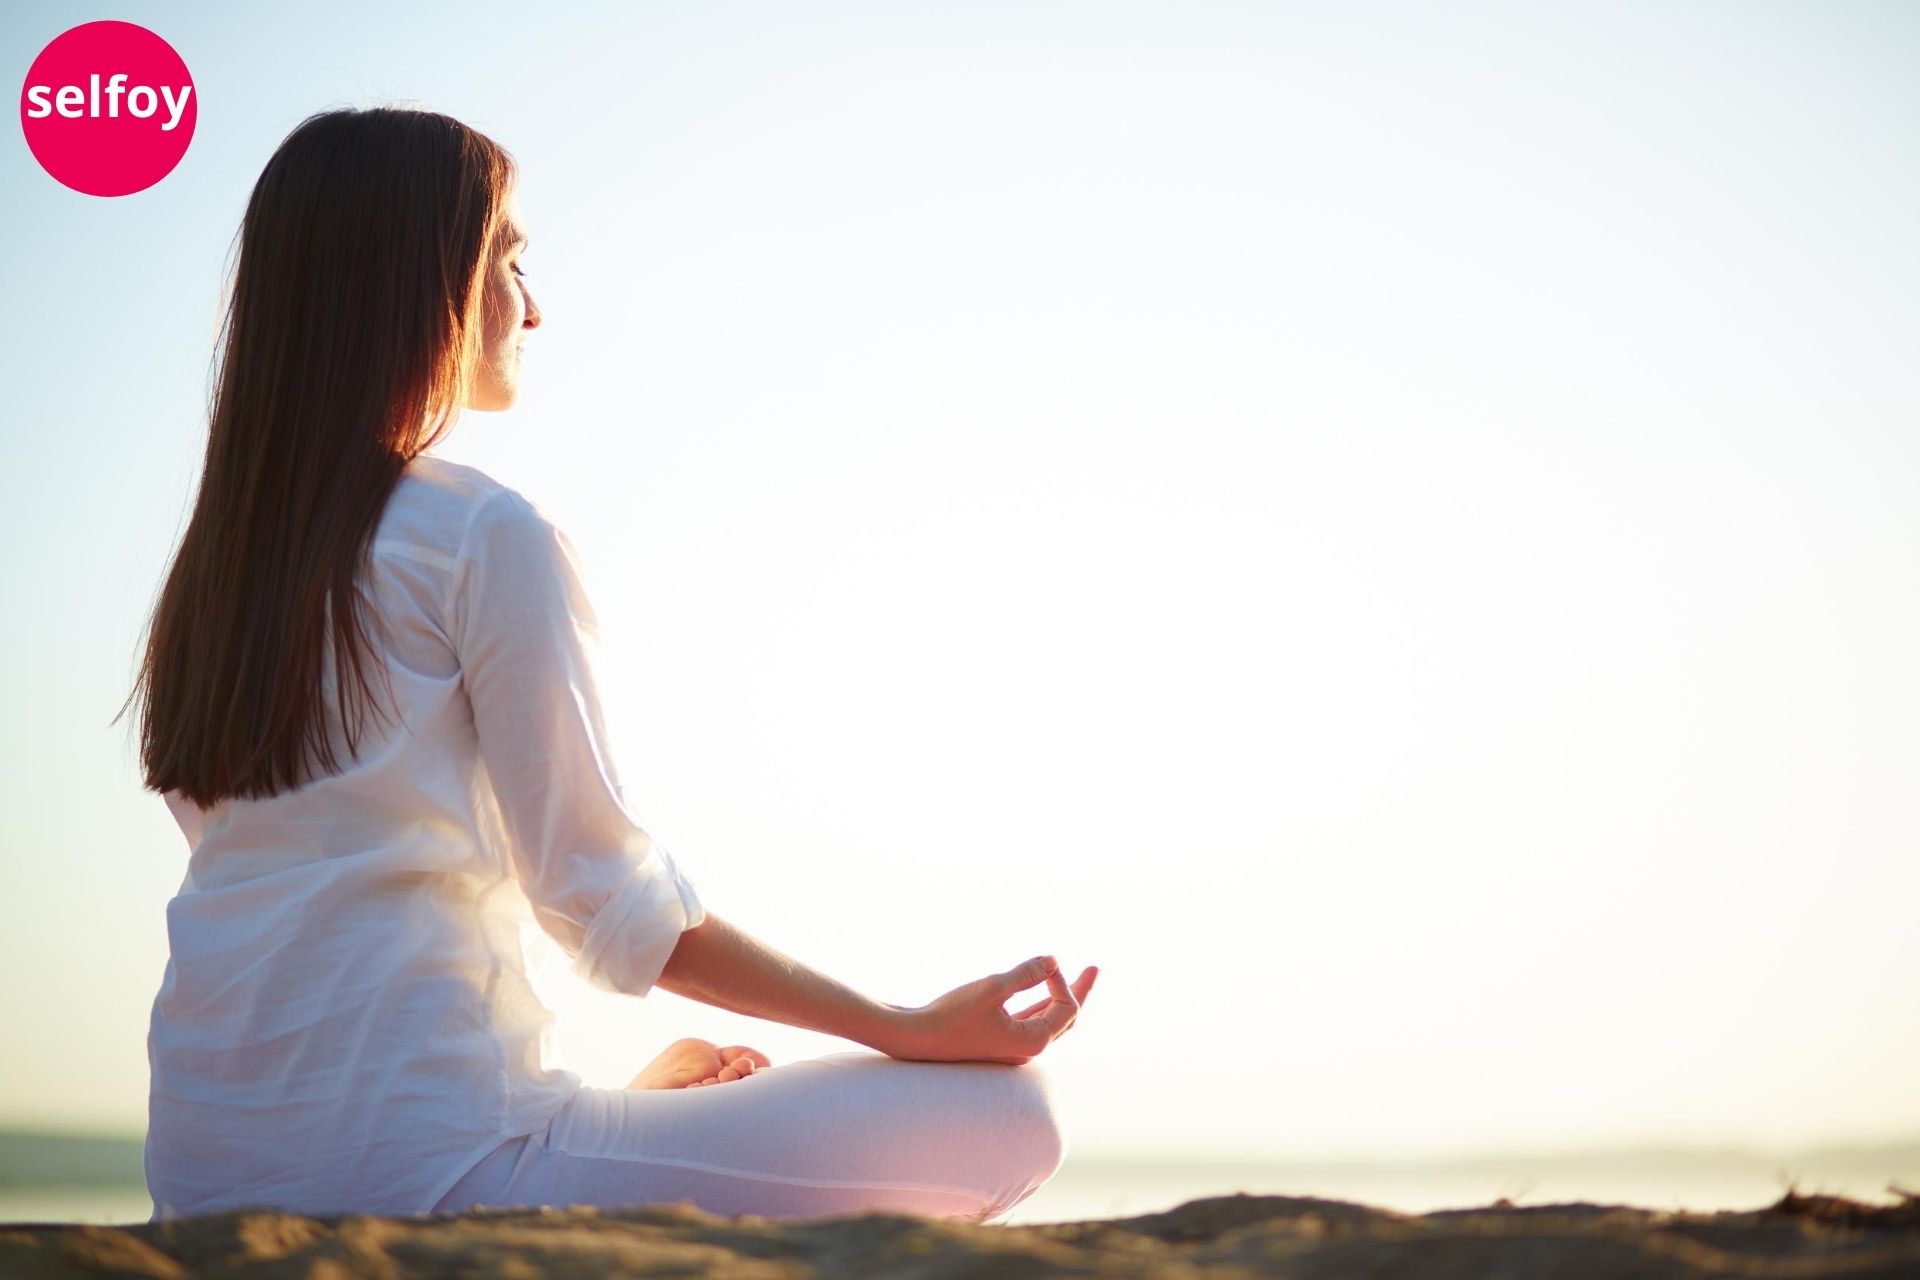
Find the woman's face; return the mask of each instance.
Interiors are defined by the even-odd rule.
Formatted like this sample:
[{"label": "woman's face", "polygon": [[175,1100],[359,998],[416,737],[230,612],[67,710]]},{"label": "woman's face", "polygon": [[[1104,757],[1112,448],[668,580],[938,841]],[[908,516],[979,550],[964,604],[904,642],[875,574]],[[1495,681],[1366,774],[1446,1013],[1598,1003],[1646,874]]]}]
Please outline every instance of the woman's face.
[{"label": "woman's face", "polygon": [[469,408],[486,411],[508,409],[516,402],[522,355],[519,349],[529,331],[540,326],[541,313],[527,288],[519,260],[527,244],[526,228],[520,220],[516,195],[509,193],[496,241],[488,249],[484,280],[482,341],[478,367],[470,391]]}]

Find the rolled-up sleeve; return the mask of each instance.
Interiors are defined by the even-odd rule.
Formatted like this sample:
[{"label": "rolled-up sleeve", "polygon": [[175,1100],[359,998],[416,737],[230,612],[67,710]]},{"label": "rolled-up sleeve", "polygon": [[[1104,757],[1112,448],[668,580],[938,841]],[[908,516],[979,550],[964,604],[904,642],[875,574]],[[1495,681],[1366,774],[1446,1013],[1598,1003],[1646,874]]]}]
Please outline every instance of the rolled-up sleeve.
[{"label": "rolled-up sleeve", "polygon": [[475,511],[456,560],[449,619],[483,759],[506,827],[515,872],[540,928],[569,954],[573,972],[601,989],[642,997],[652,989],[684,930],[700,925],[705,913],[695,889],[668,853],[628,813],[610,749],[600,697],[598,621],[585,590],[573,543],[535,505],[513,490],[501,490]]}]

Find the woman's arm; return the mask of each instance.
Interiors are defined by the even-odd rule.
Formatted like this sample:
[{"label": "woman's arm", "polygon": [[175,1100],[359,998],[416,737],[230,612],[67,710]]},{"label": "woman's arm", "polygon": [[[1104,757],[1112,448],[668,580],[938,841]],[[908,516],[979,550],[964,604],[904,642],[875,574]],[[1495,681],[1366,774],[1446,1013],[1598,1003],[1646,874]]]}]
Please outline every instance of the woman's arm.
[{"label": "woman's arm", "polygon": [[842,1037],[895,1056],[894,1049],[902,1049],[905,1009],[875,1001],[775,950],[708,910],[702,924],[683,931],[655,985],[672,993],[732,1011]]},{"label": "woman's arm", "polygon": [[[728,1010],[850,1039],[896,1058],[940,1061],[959,1060],[1025,1063],[1072,1024],[1098,972],[1089,966],[1070,989],[1051,956],[1036,957],[1005,972],[969,982],[925,1006],[910,1008],[877,1002],[771,948],[709,910],[700,925],[684,930],[654,985],[671,992]],[[1043,981],[1049,985],[1049,996],[1016,1016],[1005,1013],[1004,1000]]]}]

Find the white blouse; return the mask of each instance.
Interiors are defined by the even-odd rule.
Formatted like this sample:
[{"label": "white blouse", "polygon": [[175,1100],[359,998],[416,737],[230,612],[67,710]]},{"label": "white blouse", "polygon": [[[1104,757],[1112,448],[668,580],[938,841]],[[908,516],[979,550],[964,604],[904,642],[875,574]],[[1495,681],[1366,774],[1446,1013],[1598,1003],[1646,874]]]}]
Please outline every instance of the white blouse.
[{"label": "white blouse", "polygon": [[695,888],[627,810],[609,747],[596,676],[598,630],[572,544],[535,504],[476,469],[427,454],[412,460],[386,505],[371,549],[369,631],[380,661],[367,668],[378,707],[400,707],[400,725],[369,717],[354,760],[331,710],[328,725],[341,771],[268,799],[228,800],[205,812],[170,790],[164,795],[192,850],[184,880],[166,910],[171,955],[152,1009],[148,1042],[151,1082],[145,1170],[157,1220],[253,1205],[303,1212],[426,1213],[477,1161],[506,1140],[541,1129],[582,1084],[578,1075],[545,1065],[553,1017],[527,982],[522,929],[531,922],[565,949],[574,972],[602,989],[644,997],[685,931],[705,919]]}]

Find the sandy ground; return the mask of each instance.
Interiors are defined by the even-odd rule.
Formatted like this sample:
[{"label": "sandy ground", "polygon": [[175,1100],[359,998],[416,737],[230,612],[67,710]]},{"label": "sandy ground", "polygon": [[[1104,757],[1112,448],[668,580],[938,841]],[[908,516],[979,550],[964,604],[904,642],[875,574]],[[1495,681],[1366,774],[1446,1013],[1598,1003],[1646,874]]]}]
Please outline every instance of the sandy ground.
[{"label": "sandy ground", "polygon": [[685,1205],[616,1211],[587,1208],[493,1209],[440,1217],[300,1216],[254,1209],[133,1227],[28,1223],[0,1226],[0,1277],[246,1277],[250,1280],[439,1277],[568,1280],[573,1277],[736,1277],[754,1280],[859,1277],[1019,1279],[1046,1276],[1197,1278],[1261,1277],[1474,1280],[1531,1277],[1620,1280],[1677,1277],[1847,1277],[1851,1280],[1920,1279],[1920,1196],[1892,1187],[1898,1203],[1881,1207],[1839,1197],[1789,1193],[1764,1210],[1695,1215],[1580,1203],[1519,1208],[1505,1203],[1414,1216],[1336,1200],[1244,1195],[1195,1200],[1163,1213],[1116,1219],[1023,1226],[979,1225],[880,1212],[779,1223],[749,1215],[726,1219]]}]

